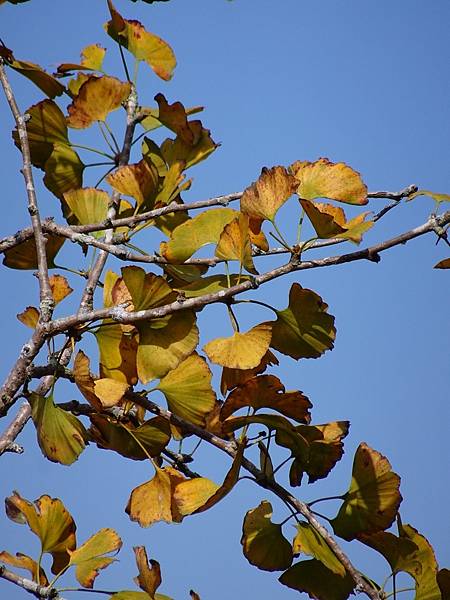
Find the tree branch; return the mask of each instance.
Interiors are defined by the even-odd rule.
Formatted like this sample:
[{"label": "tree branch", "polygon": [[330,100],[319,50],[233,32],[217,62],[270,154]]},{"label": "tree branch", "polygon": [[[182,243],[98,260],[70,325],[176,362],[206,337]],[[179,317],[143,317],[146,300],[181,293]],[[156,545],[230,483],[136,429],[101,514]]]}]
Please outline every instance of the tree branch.
[{"label": "tree branch", "polygon": [[4,566],[0,564],[0,577],[9,581],[20,587],[26,591],[41,599],[45,599],[62,600],[58,593],[57,589],[49,586],[43,586],[31,580],[21,576],[11,571]]}]

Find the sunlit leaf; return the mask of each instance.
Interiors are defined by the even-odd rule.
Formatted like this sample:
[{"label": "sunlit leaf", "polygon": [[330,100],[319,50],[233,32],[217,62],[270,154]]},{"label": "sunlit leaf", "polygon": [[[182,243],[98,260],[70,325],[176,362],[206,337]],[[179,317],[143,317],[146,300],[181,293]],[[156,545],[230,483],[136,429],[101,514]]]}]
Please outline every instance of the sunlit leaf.
[{"label": "sunlit leaf", "polygon": [[237,386],[243,384],[250,379],[259,374],[265,371],[268,366],[280,364],[275,355],[269,350],[268,350],[257,367],[250,369],[243,370],[239,369],[229,369],[224,367],[222,371],[221,384],[220,386],[222,395],[226,396],[226,391],[231,390]]},{"label": "sunlit leaf", "polygon": [[[71,293],[73,290],[69,285],[65,277],[58,275],[53,275],[49,277],[49,281],[55,305],[55,306]],[[38,309],[32,306],[28,306],[23,312],[17,315],[18,320],[30,328],[35,329],[39,320],[40,312]]]},{"label": "sunlit leaf", "polygon": [[100,377],[109,377],[121,381],[125,381],[132,385],[136,384],[138,379],[136,362],[138,344],[136,337],[124,330],[123,326],[115,323],[102,325],[95,333],[99,350],[100,366]]},{"label": "sunlit leaf", "polygon": [[81,87],[89,78],[89,74],[83,72],[79,72],[76,76],[70,79],[68,83],[68,88],[71,95],[73,97],[77,96]]},{"label": "sunlit leaf", "polygon": [[125,393],[129,388],[128,383],[109,378],[103,378],[95,380],[94,387],[95,393],[104,408],[108,408],[117,405],[122,399]]},{"label": "sunlit leaf", "polygon": [[153,479],[135,488],[132,492],[127,505],[126,511],[132,521],[136,521],[143,527],[147,527],[159,521],[164,521],[169,523],[176,522],[181,522],[182,517],[173,499],[173,493],[177,485],[185,480],[185,477],[179,472],[171,467],[166,467],[161,469],[157,467]]},{"label": "sunlit leaf", "polygon": [[[34,166],[43,169],[52,152],[55,143],[68,144],[68,133],[66,121],[64,115],[56,103],[51,100],[44,100],[27,109],[26,114],[30,116],[26,123],[27,132],[31,156],[31,160]],[[20,149],[19,138],[17,128],[13,132],[13,138],[16,146]]]},{"label": "sunlit leaf", "polygon": [[95,578],[98,576],[100,570],[105,568],[116,559],[104,555],[112,552],[116,552],[122,547],[122,542],[120,538],[114,530],[109,528],[105,528],[100,530],[92,536],[83,544],[75,550],[70,552],[70,566],[76,566],[75,574],[78,581],[84,588],[92,589]]},{"label": "sunlit leaf", "polygon": [[129,96],[131,89],[130,83],[121,81],[113,77],[107,76],[100,76],[90,75],[80,88],[78,94],[73,100],[72,104],[68,106],[68,114],[67,123],[69,127],[80,129],[86,128],[96,121],[104,121],[109,113],[117,109]]},{"label": "sunlit leaf", "polygon": [[[32,238],[4,252],[3,264],[9,268],[29,270],[36,270],[38,267],[35,240]],[[56,268],[54,260],[60,249],[64,243],[65,239],[51,234],[46,234],[46,246],[47,264],[48,268]]]},{"label": "sunlit leaf", "polygon": [[339,234],[343,233],[348,229],[345,227],[346,217],[342,207],[336,207],[332,205],[323,203],[315,203],[309,200],[301,199],[300,201],[302,206],[310,220],[319,238],[332,238]]},{"label": "sunlit leaf", "polygon": [[450,269],[450,258],[449,258],[439,261],[434,267],[434,268],[439,269]]},{"label": "sunlit leaf", "polygon": [[243,525],[243,534],[241,540],[244,555],[250,563],[261,569],[269,571],[283,570],[287,568],[291,565],[293,557],[292,546],[283,535],[281,525],[272,523],[271,518],[273,510],[269,501],[262,501],[259,506],[247,512]]},{"label": "sunlit leaf", "polygon": [[201,134],[198,143],[193,146],[185,143],[178,136],[174,139],[168,138],[161,144],[161,153],[165,162],[169,165],[182,161],[185,165],[186,169],[204,160],[221,145],[214,142],[208,129],[202,128]]},{"label": "sunlit leaf", "polygon": [[189,258],[199,249],[205,245],[212,243],[217,243],[222,232],[225,226],[235,218],[237,214],[233,209],[225,208],[216,208],[204,212],[187,221],[175,229],[172,233],[170,240],[166,243],[161,244],[161,250],[163,255],[168,261],[177,262],[183,262]]},{"label": "sunlit leaf", "polygon": [[284,585],[290,588],[298,591],[307,593],[310,598],[317,600],[346,600],[353,592],[355,584],[351,576],[347,574],[343,577],[332,572],[318,560],[312,559],[313,560],[302,561],[293,565],[279,577],[279,581]]},{"label": "sunlit leaf", "polygon": [[[36,580],[36,576],[38,571],[38,563],[33,559],[27,555],[18,552],[15,556],[11,555],[9,552],[3,551],[0,554],[0,563],[5,563],[17,568],[25,569],[30,573],[32,580]],[[43,586],[47,586],[49,582],[41,566],[39,569],[39,583]]]},{"label": "sunlit leaf", "polygon": [[203,348],[210,361],[225,367],[241,369],[251,369],[259,365],[263,357],[268,350],[271,339],[271,325],[264,323],[256,326],[244,333],[236,332],[231,337],[223,338],[218,338],[206,344]]},{"label": "sunlit leaf", "polygon": [[243,267],[249,272],[253,274],[258,274],[253,262],[252,253],[252,248],[249,227],[249,217],[241,212],[238,217],[225,226],[220,236],[215,253],[219,259],[230,260],[238,260]]},{"label": "sunlit leaf", "polygon": [[27,61],[17,60],[13,57],[12,52],[3,46],[0,46],[0,57],[4,58],[8,65],[17,72],[24,76],[31,81],[50,98],[54,98],[63,94],[65,90],[65,86],[60,83],[57,79],[48,73],[38,65],[32,62]]},{"label": "sunlit leaf", "polygon": [[87,433],[82,423],[72,414],[58,407],[54,403],[52,395],[44,397],[32,392],[29,398],[32,409],[32,417],[36,428],[38,443],[43,453],[50,461],[68,465],[74,462],[85,448],[87,437]]},{"label": "sunlit leaf", "polygon": [[241,211],[247,214],[252,218],[273,221],[278,210],[292,195],[296,190],[298,183],[294,177],[282,166],[278,166],[268,169],[264,167],[258,180],[245,190],[241,198]]},{"label": "sunlit leaf", "polygon": [[134,427],[129,424],[120,423],[106,416],[92,414],[90,418],[92,425],[89,431],[92,438],[99,447],[105,449],[114,451],[127,458],[134,460],[145,460],[150,456],[154,457],[159,455],[164,449],[170,441],[170,426],[167,420],[162,417],[155,417],[145,422],[138,427]]},{"label": "sunlit leaf", "polygon": [[102,405],[95,392],[95,379],[90,371],[90,358],[81,350],[79,350],[76,355],[74,361],[73,372],[75,383],[84,397],[96,410],[101,411],[102,409]]},{"label": "sunlit leaf", "polygon": [[158,188],[159,178],[157,168],[142,159],[139,163],[123,166],[113,173],[109,175],[106,179],[111,186],[122,194],[133,197],[136,201],[138,206],[144,205],[146,210],[152,210]]},{"label": "sunlit leaf", "polygon": [[38,323],[39,318],[40,314],[39,310],[35,307],[29,305],[25,310],[17,315],[18,320],[24,324],[32,329],[35,329]]},{"label": "sunlit leaf", "polygon": [[[127,288],[133,304],[133,309],[136,311],[145,310],[158,307],[168,303],[176,297],[171,288],[163,277],[150,273],[146,273],[142,268],[134,266],[122,267],[122,279]],[[112,296],[115,304],[125,299],[118,296],[120,282],[116,282],[112,291]]]},{"label": "sunlit leaf", "polygon": [[44,166],[45,174],[43,181],[46,187],[56,196],[61,199],[66,192],[80,188],[82,185],[85,166],[75,151],[68,145],[61,143],[55,143],[52,151]]},{"label": "sunlit leaf", "polygon": [[139,573],[135,580],[135,581],[139,587],[150,595],[150,597],[154,597],[156,590],[161,584],[162,579],[161,576],[160,566],[158,562],[154,560],[149,560],[144,546],[133,547],[135,558]]},{"label": "sunlit leaf", "polygon": [[21,497],[18,493],[14,492],[12,496],[8,497],[5,501],[7,516],[15,522],[28,525],[32,532],[40,539],[42,553],[52,554],[53,560],[51,571],[55,574],[60,572],[69,562],[69,556],[68,551],[74,550],[76,546],[76,539],[75,535],[76,527],[74,520],[59,499],[43,495],[33,503]]},{"label": "sunlit leaf", "polygon": [[430,197],[438,203],[445,202],[450,202],[450,194],[441,193],[437,193],[432,191],[426,190],[418,190],[412,194],[407,197],[406,201],[410,201],[416,198],[416,197],[424,195]]},{"label": "sunlit leaf", "polygon": [[387,529],[392,523],[395,518],[402,499],[399,491],[400,477],[391,470],[391,466],[387,458],[371,448],[365,443],[361,443],[355,453],[350,488],[344,497],[344,501],[336,517],[330,521],[335,533],[346,540],[351,540],[363,533],[372,533]]},{"label": "sunlit leaf", "polygon": [[138,59],[146,62],[158,76],[164,80],[171,79],[176,63],[176,58],[170,46],[164,41],[156,35],[147,31],[139,21],[124,19],[117,11],[110,0],[108,0],[108,4],[111,16],[111,20],[105,24],[105,28],[109,36],[132,53]]},{"label": "sunlit leaf", "polygon": [[321,297],[311,290],[302,288],[298,283],[293,283],[289,295],[289,305],[285,310],[277,311],[278,319],[272,323],[272,336],[271,347],[295,359],[306,358],[317,358],[326,351],[332,349],[336,331],[334,324],[334,317],[326,313],[328,306]]},{"label": "sunlit leaf", "polygon": [[309,523],[301,522],[296,524],[297,532],[293,544],[293,550],[294,554],[303,553],[312,556],[320,562],[331,571],[337,575],[344,577],[346,573],[346,569],[337,557],[324,538]]},{"label": "sunlit leaf", "polygon": [[321,158],[316,162],[302,161],[298,161],[291,165],[290,170],[297,180],[298,189],[297,190],[298,197],[308,200],[312,200],[316,198],[327,198],[351,204],[363,205],[367,203],[367,187],[362,180],[360,174],[344,163],[334,163],[325,158]]},{"label": "sunlit leaf", "polygon": [[87,46],[82,50],[80,63],[64,63],[59,65],[57,69],[57,73],[65,74],[72,71],[83,70],[101,71],[101,70],[106,50],[98,44],[92,44]]},{"label": "sunlit leaf", "polygon": [[215,396],[211,386],[211,379],[212,375],[205,360],[196,354],[192,354],[175,369],[171,371],[160,381],[158,388],[165,396],[170,410],[183,419],[200,426],[205,426],[205,416],[214,408]]},{"label": "sunlit leaf", "polygon": [[[161,187],[155,200],[155,206],[164,206],[174,201],[181,202],[180,195],[181,191],[189,189],[192,179],[183,183],[185,175],[182,173],[185,167],[185,163],[181,161],[171,164],[164,176]],[[168,235],[179,225],[188,220],[188,215],[180,212],[165,215],[155,220],[155,225]]]}]

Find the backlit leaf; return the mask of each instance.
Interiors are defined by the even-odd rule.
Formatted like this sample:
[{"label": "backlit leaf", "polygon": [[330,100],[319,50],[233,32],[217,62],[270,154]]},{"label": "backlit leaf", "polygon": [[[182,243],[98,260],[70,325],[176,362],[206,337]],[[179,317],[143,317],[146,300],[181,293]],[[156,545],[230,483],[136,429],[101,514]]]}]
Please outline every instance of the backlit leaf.
[{"label": "backlit leaf", "polygon": [[267,322],[256,326],[244,333],[236,332],[231,337],[223,338],[218,338],[206,344],[203,348],[210,361],[225,367],[240,369],[251,369],[259,365],[263,357],[268,350],[272,334],[271,327]]},{"label": "backlit leaf", "polygon": [[118,422],[108,417],[92,414],[90,418],[92,425],[89,432],[96,444],[101,448],[109,450],[113,450],[125,457],[134,460],[143,460],[148,459],[148,455],[153,457],[158,456],[170,441],[170,426],[167,420],[162,417],[155,417],[145,422],[141,425],[137,427]]},{"label": "backlit leaf", "polygon": [[204,477],[199,477],[197,478],[189,479],[177,485],[174,492],[174,499],[181,515],[184,516],[189,515],[196,511],[199,507],[203,506],[219,488],[220,486],[209,479]]},{"label": "backlit leaf", "polygon": [[243,267],[249,272],[253,274],[258,274],[254,265],[252,255],[252,248],[249,229],[249,217],[241,212],[238,217],[225,226],[220,236],[215,253],[219,259],[230,260],[238,260]]},{"label": "backlit leaf", "polygon": [[[145,310],[162,306],[168,303],[176,297],[171,288],[163,277],[150,273],[146,273],[142,268],[134,266],[122,267],[122,279],[127,288],[133,304],[133,309],[136,311]],[[126,298],[118,297],[120,283],[116,282],[112,291],[112,296],[115,303],[123,302]]]},{"label": "backlit leaf", "polygon": [[76,354],[74,362],[73,372],[75,383],[82,394],[96,410],[101,411],[102,409],[102,405],[95,392],[95,379],[90,371],[90,358],[81,350]]},{"label": "backlit leaf", "polygon": [[146,210],[152,210],[158,188],[159,178],[157,168],[142,159],[139,163],[123,166],[113,173],[109,175],[106,179],[111,186],[122,194],[133,197],[136,201],[138,206],[144,205]]},{"label": "backlit leaf", "polygon": [[312,200],[316,198],[326,198],[352,204],[362,205],[367,204],[367,187],[362,180],[360,174],[344,163],[334,163],[325,158],[321,158],[316,162],[302,161],[298,161],[291,165],[290,170],[297,180],[298,184],[297,193],[301,199]]},{"label": "backlit leaf", "polygon": [[247,512],[243,525],[243,534],[241,539],[241,543],[243,547],[243,553],[249,562],[260,569],[270,571],[283,570],[287,568],[291,565],[293,557],[292,546],[283,535],[281,525],[272,523],[270,519],[273,511],[270,502],[266,501],[262,501],[259,506]]},{"label": "backlit leaf", "polygon": [[99,350],[100,365],[99,368],[101,377],[109,377],[121,381],[125,381],[132,385],[136,384],[138,379],[136,362],[138,344],[136,337],[124,331],[124,327],[116,323],[112,323],[98,328],[95,334]]},{"label": "backlit leaf", "polygon": [[245,190],[241,198],[241,211],[247,214],[252,218],[273,221],[278,210],[292,195],[296,190],[298,183],[294,177],[282,166],[278,166],[268,169],[264,167],[258,180]]},{"label": "backlit leaf", "polygon": [[232,391],[221,408],[221,420],[225,419],[238,410],[243,407],[252,407],[255,411],[261,408],[270,408],[277,411],[286,416],[302,423],[309,423],[310,419],[309,409],[313,406],[308,399],[301,391],[285,392],[285,387],[278,378],[273,375],[261,375],[250,379]]},{"label": "backlit leaf", "polygon": [[94,387],[95,393],[104,408],[108,408],[117,405],[122,399],[125,393],[129,389],[129,385],[125,382],[120,381],[110,378],[103,378],[95,380]]},{"label": "backlit leaf", "polygon": [[135,580],[135,581],[139,587],[150,595],[150,598],[154,596],[157,589],[161,584],[162,579],[161,576],[160,566],[158,562],[154,560],[149,561],[146,552],[145,547],[142,546],[138,547],[134,547],[135,558],[139,573]]},{"label": "backlit leaf", "polygon": [[398,537],[391,533],[384,531],[371,534],[361,534],[358,539],[381,554],[388,562],[394,574],[404,571],[413,576],[422,574],[422,566],[420,562],[419,548],[412,540],[406,537]]},{"label": "backlit leaf", "polygon": [[186,359],[175,369],[171,371],[160,381],[158,388],[165,396],[170,410],[183,419],[200,426],[204,426],[206,415],[214,408],[215,396],[211,386],[211,379],[212,375],[204,359],[194,353]]},{"label": "backlit leaf", "polygon": [[64,299],[73,292],[73,290],[68,283],[67,279],[61,275],[50,275],[49,280],[53,298],[56,306]]},{"label": "backlit leaf", "polygon": [[326,313],[328,306],[321,297],[311,290],[302,288],[298,283],[293,283],[289,295],[289,305],[284,311],[277,311],[278,319],[272,323],[272,336],[271,347],[295,359],[306,358],[317,358],[326,351],[332,349],[336,331],[334,324],[334,317]]},{"label": "backlit leaf", "polygon": [[300,201],[302,206],[310,220],[319,238],[331,238],[346,231],[345,225],[346,221],[345,213],[341,207],[336,207],[332,205],[323,203],[315,203],[309,200],[301,199]]},{"label": "backlit leaf", "polygon": [[344,497],[344,501],[337,515],[331,522],[335,533],[346,540],[351,540],[363,533],[372,533],[387,529],[392,523],[396,516],[402,498],[399,491],[400,477],[391,470],[391,466],[387,458],[371,448],[365,443],[361,443],[355,453],[350,488]]},{"label": "backlit leaf", "polygon": [[100,569],[103,569],[116,560],[111,557],[105,556],[105,554],[118,551],[122,546],[122,542],[120,538],[114,530],[109,528],[105,528],[100,530],[74,551],[70,552],[70,566],[76,566],[75,574],[78,581],[84,588],[92,589],[95,578],[99,573]]},{"label": "backlit leaf", "polygon": [[319,561],[332,572],[344,578],[347,571],[325,540],[309,523],[303,522],[296,524],[297,532],[293,544],[293,550],[294,554],[303,553],[312,556]]},{"label": "backlit leaf", "polygon": [[129,96],[131,89],[131,84],[127,82],[122,82],[114,77],[106,76],[100,76],[90,75],[80,88],[78,94],[73,100],[72,104],[68,108],[68,114],[67,123],[69,127],[80,129],[86,128],[96,121],[104,121],[110,112],[116,110]]},{"label": "backlit leaf", "polygon": [[176,59],[172,49],[168,44],[156,35],[146,30],[139,21],[124,19],[117,11],[110,0],[108,0],[108,4],[111,16],[111,20],[104,26],[109,36],[132,53],[138,59],[146,62],[158,76],[164,80],[171,79],[176,63]]},{"label": "backlit leaf", "polygon": [[33,503],[21,497],[18,493],[14,492],[12,496],[8,497],[5,501],[7,516],[15,522],[28,525],[32,532],[40,538],[42,553],[49,553],[53,556],[52,573],[59,573],[69,562],[69,556],[68,552],[74,550],[76,546],[76,540],[75,536],[76,526],[72,517],[59,499],[43,495]]},{"label": "backlit leaf", "polygon": [[225,396],[227,391],[232,389],[238,385],[242,385],[247,381],[257,375],[265,371],[268,366],[280,364],[275,355],[269,350],[268,350],[257,367],[250,369],[243,370],[239,369],[229,369],[224,367],[222,371],[221,384],[220,386],[222,395]]},{"label": "backlit leaf", "polygon": [[[0,554],[0,562],[5,563],[17,568],[26,569],[30,573],[32,580],[36,581],[36,575],[38,571],[38,563],[33,559],[27,555],[18,552],[15,556],[11,555],[9,552],[3,551]],[[39,583],[43,586],[47,586],[49,582],[41,566],[39,569]]]},{"label": "backlit leaf", "polygon": [[410,201],[419,196],[423,195],[431,197],[434,201],[438,203],[445,202],[450,202],[450,194],[438,193],[432,191],[426,190],[418,190],[412,194],[407,197],[406,201]]},{"label": "backlit leaf", "polygon": [[85,166],[75,151],[70,146],[60,143],[55,143],[52,151],[44,166],[45,174],[43,181],[46,187],[58,198],[62,199],[64,193],[82,187],[83,178],[83,174]]},{"label": "backlit leaf", "polygon": [[32,329],[36,328],[39,318],[40,314],[39,310],[35,307],[29,306],[22,312],[17,315],[18,320],[24,324]]},{"label": "backlit leaf", "polygon": [[100,71],[101,70],[106,50],[98,44],[87,45],[82,51],[80,63],[64,63],[58,66],[57,71],[59,73],[65,74],[71,71],[82,70]]},{"label": "backlit leaf", "polygon": [[74,462],[85,448],[87,437],[87,433],[82,423],[73,415],[55,405],[52,396],[44,397],[32,392],[29,398],[32,409],[32,417],[36,428],[38,443],[43,453],[50,461],[68,465]]},{"label": "backlit leaf", "polygon": [[189,258],[198,250],[205,245],[212,243],[217,243],[222,232],[225,226],[235,218],[237,214],[233,209],[225,208],[216,208],[204,212],[185,222],[174,230],[169,241],[161,245],[162,254],[168,261],[177,262],[183,262]]},{"label": "backlit leaf", "polygon": [[161,153],[168,166],[181,161],[185,164],[185,169],[189,168],[194,165],[204,160],[221,145],[214,142],[208,129],[202,128],[201,134],[198,143],[193,146],[185,143],[178,136],[174,139],[168,138],[161,144]]},{"label": "backlit leaf", "polygon": [[[3,264],[9,268],[29,270],[34,270],[38,269],[35,241],[33,237],[4,252]],[[47,240],[46,245],[47,264],[48,268],[56,268],[54,260],[60,249],[64,243],[65,239],[61,237],[50,234],[45,235]]]},{"label": "backlit leaf", "polygon": [[[24,76],[31,81],[50,98],[54,98],[63,94],[65,90],[65,86],[60,83],[57,79],[48,73],[38,65],[32,62],[19,60],[15,59],[10,51],[4,47],[0,45],[0,56],[5,57],[8,65],[17,72]],[[6,51],[8,53],[6,57],[5,56]]]},{"label": "backlit leaf", "polygon": [[351,576],[347,574],[343,577],[332,572],[318,560],[312,559],[313,560],[302,561],[293,565],[279,577],[279,581],[284,585],[290,588],[298,591],[307,593],[310,598],[317,600],[346,600],[353,592],[355,584]]},{"label": "backlit leaf", "polygon": [[132,521],[137,521],[141,527],[148,527],[156,522],[163,521],[170,523],[175,522],[181,522],[183,517],[179,512],[176,504],[173,499],[173,493],[177,485],[183,481],[185,481],[185,477],[178,471],[170,467],[165,467],[161,469],[157,467],[153,479],[139,486],[133,490],[127,504],[126,511]]}]

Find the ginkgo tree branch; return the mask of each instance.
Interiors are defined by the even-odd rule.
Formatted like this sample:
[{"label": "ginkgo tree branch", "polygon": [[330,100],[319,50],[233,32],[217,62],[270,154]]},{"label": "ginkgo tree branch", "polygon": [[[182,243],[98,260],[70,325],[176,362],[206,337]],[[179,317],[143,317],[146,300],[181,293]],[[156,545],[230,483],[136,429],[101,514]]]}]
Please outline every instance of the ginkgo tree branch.
[{"label": "ginkgo tree branch", "polygon": [[40,294],[40,320],[45,323],[51,319],[54,307],[54,302],[50,284],[47,264],[46,247],[46,241],[42,231],[41,223],[36,194],[33,176],[29,143],[26,125],[26,116],[21,113],[10,85],[2,59],[0,57],[0,80],[8,103],[16,123],[22,157],[22,167],[21,172],[25,180],[28,205],[28,211],[30,215],[35,242],[38,270],[38,275]]},{"label": "ginkgo tree branch", "polygon": [[51,586],[44,586],[29,579],[19,575],[8,569],[0,563],[0,577],[18,586],[42,600],[46,599],[63,600],[56,589]]}]

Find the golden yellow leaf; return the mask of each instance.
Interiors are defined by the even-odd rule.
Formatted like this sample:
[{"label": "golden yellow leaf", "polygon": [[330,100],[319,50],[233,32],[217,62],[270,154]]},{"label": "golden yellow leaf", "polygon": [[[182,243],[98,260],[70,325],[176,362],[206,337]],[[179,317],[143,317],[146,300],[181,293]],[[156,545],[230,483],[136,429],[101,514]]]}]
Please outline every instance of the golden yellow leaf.
[{"label": "golden yellow leaf", "polygon": [[18,320],[30,328],[35,329],[37,325],[39,319],[40,313],[37,308],[32,306],[28,306],[25,310],[17,315]]},{"label": "golden yellow leaf", "polygon": [[157,168],[142,159],[139,163],[123,166],[113,173],[109,175],[106,179],[111,186],[122,194],[133,197],[136,201],[138,207],[145,206],[146,211],[153,208],[156,195],[158,190],[159,178]]},{"label": "golden yellow leaf", "polygon": [[128,98],[131,90],[131,84],[127,82],[122,82],[114,77],[106,76],[100,76],[90,75],[80,88],[78,94],[68,108],[69,115],[67,119],[67,123],[70,127],[80,129],[86,128],[96,121],[104,121],[110,112],[119,108],[124,101]]},{"label": "golden yellow leaf", "polygon": [[264,372],[268,366],[280,364],[277,358],[269,349],[260,362],[254,369],[231,369],[224,367],[222,371],[221,382],[220,387],[222,395],[225,396],[227,391],[232,389],[239,385],[243,384],[250,379],[259,374]]},{"label": "golden yellow leaf", "polygon": [[297,161],[291,165],[290,170],[297,180],[298,187],[297,192],[300,198],[310,200],[323,197],[351,204],[363,205],[368,203],[367,194],[367,187],[362,180],[360,174],[344,163],[334,163],[325,158],[321,158],[316,162],[302,161]]},{"label": "golden yellow leaf", "polygon": [[253,274],[258,274],[253,262],[252,253],[252,247],[249,226],[249,216],[241,212],[238,217],[225,226],[220,236],[216,249],[215,254],[219,259],[230,260],[238,260],[243,267],[249,272]]},{"label": "golden yellow leaf", "polygon": [[122,546],[122,542],[115,530],[109,528],[105,528],[100,530],[75,550],[69,552],[70,556],[70,560],[69,564],[76,567],[75,574],[78,581],[84,588],[92,589],[94,581],[98,574],[100,569],[103,569],[116,560],[111,557],[105,556],[105,554],[118,551]]},{"label": "golden yellow leaf", "polygon": [[[0,554],[0,562],[8,564],[15,567],[28,570],[31,576],[32,580],[36,581],[36,575],[38,571],[38,563],[33,559],[27,555],[18,552],[15,556],[11,555],[9,552],[3,551]],[[49,582],[41,566],[39,569],[39,583],[43,586],[47,586]]]},{"label": "golden yellow leaf", "polygon": [[132,385],[136,384],[138,380],[137,371],[137,350],[138,346],[136,330],[129,331],[131,326],[125,326],[115,323],[101,325],[95,333],[99,350],[100,358],[99,370],[101,377],[107,377],[126,382]]},{"label": "golden yellow leaf", "polygon": [[263,168],[260,176],[258,180],[245,190],[241,198],[241,211],[249,215],[249,218],[273,221],[276,214],[279,209],[292,195],[296,191],[298,184],[297,180],[282,166],[276,166],[269,169]]},{"label": "golden yellow leaf", "polygon": [[145,547],[141,546],[133,548],[135,555],[136,564],[139,572],[138,576],[134,579],[137,584],[143,591],[148,593],[150,597],[154,597],[156,590],[160,585],[162,580],[161,575],[160,566],[158,562],[154,560],[149,561],[146,552]]},{"label": "golden yellow leaf", "polygon": [[82,70],[100,71],[101,69],[106,50],[98,44],[92,44],[87,46],[82,50],[80,63],[64,63],[59,65],[57,69],[57,73],[65,74],[71,71]]},{"label": "golden yellow leaf", "polygon": [[122,399],[125,393],[129,388],[128,383],[109,378],[103,378],[95,380],[94,387],[95,393],[104,408],[108,408],[117,405]]},{"label": "golden yellow leaf", "polygon": [[73,371],[75,383],[82,394],[86,399],[96,410],[101,411],[102,409],[102,405],[95,392],[95,380],[90,371],[90,359],[81,349],[77,354],[74,361]]},{"label": "golden yellow leaf", "polygon": [[220,487],[208,478],[198,477],[179,483],[174,490],[174,500],[180,513],[183,517],[194,512],[208,501]]},{"label": "golden yellow leaf", "polygon": [[221,145],[214,142],[208,129],[202,128],[199,141],[193,146],[185,143],[178,136],[174,139],[168,138],[162,143],[160,148],[161,154],[165,162],[169,165],[182,161],[185,165],[185,169],[189,168],[194,165],[204,160]]},{"label": "golden yellow leaf", "polygon": [[67,279],[61,275],[52,275],[49,277],[49,281],[55,305],[59,304],[61,301],[73,292],[73,290],[68,283]]},{"label": "golden yellow leaf", "polygon": [[167,101],[163,94],[159,93],[154,97],[159,106],[158,120],[177,135],[182,142],[190,146],[194,146],[199,142],[202,131],[202,125],[200,120],[188,121],[186,110],[181,102],[176,102],[170,105]]},{"label": "golden yellow leaf", "polygon": [[267,323],[263,323],[254,327],[245,333],[235,332],[232,337],[214,339],[203,347],[204,350],[211,362],[230,368],[239,369],[251,369],[257,367],[268,350],[271,341],[272,333],[271,325]]}]

